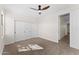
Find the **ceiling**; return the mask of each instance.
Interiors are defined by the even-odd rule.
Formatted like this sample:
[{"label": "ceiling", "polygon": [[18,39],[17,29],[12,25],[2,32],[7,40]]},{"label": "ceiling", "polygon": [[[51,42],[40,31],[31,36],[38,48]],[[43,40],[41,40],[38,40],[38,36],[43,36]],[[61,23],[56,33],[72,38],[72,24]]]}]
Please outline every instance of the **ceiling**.
[{"label": "ceiling", "polygon": [[[30,7],[34,8],[38,8],[38,5],[36,4],[1,4],[0,7],[2,7],[4,10],[5,8],[6,14],[10,14],[18,16],[34,16],[38,15],[38,12],[29,8],[32,8]],[[50,4],[50,8],[44,12],[46,12],[51,13],[53,11],[59,10],[65,8],[67,8],[72,5],[64,4]],[[41,5],[44,6],[46,5]],[[46,14],[47,13],[45,13],[45,14]]]}]

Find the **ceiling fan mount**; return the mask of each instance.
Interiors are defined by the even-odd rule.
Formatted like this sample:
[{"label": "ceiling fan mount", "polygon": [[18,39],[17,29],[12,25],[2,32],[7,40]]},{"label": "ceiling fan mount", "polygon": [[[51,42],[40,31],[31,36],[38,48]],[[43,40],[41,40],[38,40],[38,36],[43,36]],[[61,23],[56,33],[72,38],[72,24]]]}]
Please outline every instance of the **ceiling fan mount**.
[{"label": "ceiling fan mount", "polygon": [[41,11],[46,10],[50,7],[49,5],[45,7],[41,8],[43,6],[39,5],[38,4],[38,9],[33,8],[29,8],[35,10],[39,12],[39,16],[41,13]]}]

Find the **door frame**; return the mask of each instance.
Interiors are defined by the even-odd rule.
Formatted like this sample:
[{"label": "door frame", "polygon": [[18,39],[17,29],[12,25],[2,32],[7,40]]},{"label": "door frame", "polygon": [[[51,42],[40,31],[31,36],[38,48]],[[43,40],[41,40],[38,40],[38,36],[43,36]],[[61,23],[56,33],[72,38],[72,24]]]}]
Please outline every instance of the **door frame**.
[{"label": "door frame", "polygon": [[[60,16],[62,15],[69,14],[69,23],[71,26],[70,21],[70,12],[66,13],[60,14],[58,16],[58,43],[61,38],[60,37]],[[69,30],[70,32],[70,28],[69,26]],[[71,33],[68,35],[70,36]],[[69,40],[70,40],[70,38],[69,36]],[[69,41],[69,45],[70,45],[70,43]]]},{"label": "door frame", "polygon": [[14,20],[14,39],[16,43],[16,20]]}]

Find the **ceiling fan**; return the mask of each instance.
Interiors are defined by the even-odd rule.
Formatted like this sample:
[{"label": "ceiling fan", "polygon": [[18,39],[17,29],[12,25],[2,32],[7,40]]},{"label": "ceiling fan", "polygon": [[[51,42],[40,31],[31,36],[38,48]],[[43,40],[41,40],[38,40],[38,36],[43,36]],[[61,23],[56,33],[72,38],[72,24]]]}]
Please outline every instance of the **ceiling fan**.
[{"label": "ceiling fan", "polygon": [[43,6],[39,5],[38,4],[38,9],[33,8],[29,8],[35,10],[39,12],[39,16],[41,13],[41,11],[46,10],[50,7],[49,5],[45,7],[41,8]]}]

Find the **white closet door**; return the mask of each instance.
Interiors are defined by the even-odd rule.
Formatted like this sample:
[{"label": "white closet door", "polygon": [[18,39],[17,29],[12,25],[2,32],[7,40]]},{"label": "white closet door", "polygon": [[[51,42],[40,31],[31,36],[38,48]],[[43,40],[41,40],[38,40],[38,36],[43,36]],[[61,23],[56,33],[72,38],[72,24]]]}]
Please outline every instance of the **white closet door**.
[{"label": "white closet door", "polygon": [[25,28],[24,30],[24,34],[28,40],[29,37],[30,39],[32,35],[32,24],[30,23],[25,23],[24,28]]},{"label": "white closet door", "polygon": [[31,38],[32,34],[32,24],[24,22],[16,21],[16,27],[15,25],[16,30],[15,28],[16,32],[15,34],[17,35],[15,37],[16,41],[24,40],[30,38]]},{"label": "white closet door", "polygon": [[15,33],[16,31],[15,36],[16,41],[19,41],[25,39],[24,32],[25,27],[24,29],[25,22],[24,24],[24,22],[16,21],[15,26]]}]

